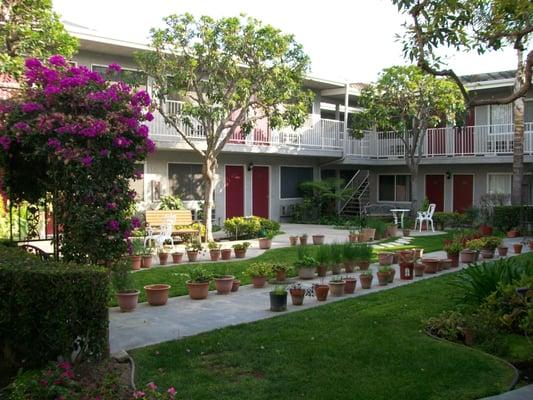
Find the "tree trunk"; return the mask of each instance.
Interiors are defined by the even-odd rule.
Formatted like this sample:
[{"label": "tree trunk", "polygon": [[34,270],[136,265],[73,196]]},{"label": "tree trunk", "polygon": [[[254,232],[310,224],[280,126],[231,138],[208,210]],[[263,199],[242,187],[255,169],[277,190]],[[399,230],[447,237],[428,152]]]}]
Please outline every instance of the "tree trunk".
[{"label": "tree trunk", "polygon": [[417,213],[419,205],[418,198],[418,163],[414,160],[410,160],[407,164],[409,168],[410,172],[411,190],[411,215],[416,217],[416,211]]},{"label": "tree trunk", "polygon": [[[522,188],[524,169],[524,101],[522,97],[515,100],[513,104],[514,131],[513,140],[513,167],[512,190],[511,200],[513,205],[519,205],[523,204]],[[514,86],[514,91],[517,91],[523,83],[524,77],[524,70],[523,55],[521,50],[517,50],[517,54],[518,62]]]},{"label": "tree trunk", "polygon": [[205,182],[204,207],[204,223],[206,231],[205,238],[206,243],[213,240],[212,227],[212,213],[214,202],[215,176],[217,164],[216,156],[213,154],[206,154],[203,166],[203,175]]}]

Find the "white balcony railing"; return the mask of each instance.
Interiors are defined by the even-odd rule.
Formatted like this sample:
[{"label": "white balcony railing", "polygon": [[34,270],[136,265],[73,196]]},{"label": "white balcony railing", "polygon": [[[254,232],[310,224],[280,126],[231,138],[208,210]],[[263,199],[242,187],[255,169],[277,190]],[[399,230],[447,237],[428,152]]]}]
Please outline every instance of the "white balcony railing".
[{"label": "white balcony railing", "polygon": [[[376,132],[366,131],[361,139],[357,139],[344,134],[344,122],[330,119],[314,119],[310,117],[302,127],[295,129],[289,127],[277,130],[270,129],[265,121],[261,123],[248,135],[237,131],[228,142],[228,146],[271,146],[279,148],[310,150],[341,151],[347,156],[365,159],[399,159],[404,157],[405,147],[403,140],[394,132]],[[513,148],[514,124],[494,125],[436,128],[428,129],[422,143],[422,154],[424,158],[489,156],[512,155]],[[155,118],[150,124],[150,135],[156,137],[170,137],[177,142],[182,140],[180,135],[173,129],[166,125],[161,115],[155,112]],[[205,134],[201,124],[193,122],[190,127],[182,123],[181,127],[186,133],[188,138],[196,140],[205,140]],[[533,122],[529,122],[525,124],[524,143],[524,154],[533,154]],[[168,100],[165,106],[169,114],[179,114],[182,102]]]}]

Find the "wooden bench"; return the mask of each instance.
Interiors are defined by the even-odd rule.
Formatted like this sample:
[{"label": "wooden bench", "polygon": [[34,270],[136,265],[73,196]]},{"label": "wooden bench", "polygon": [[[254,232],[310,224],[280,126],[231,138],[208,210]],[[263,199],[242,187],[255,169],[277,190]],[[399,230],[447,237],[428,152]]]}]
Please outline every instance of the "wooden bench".
[{"label": "wooden bench", "polygon": [[[159,232],[164,225],[166,225],[169,220],[171,220],[173,225],[172,235],[196,235],[200,241],[201,237],[201,227],[196,228],[192,227],[193,223],[194,223],[191,210],[185,210],[146,210],[145,215],[146,226],[151,228],[155,233]],[[184,228],[174,229],[177,227],[181,227],[184,226],[190,226],[190,228]]]}]

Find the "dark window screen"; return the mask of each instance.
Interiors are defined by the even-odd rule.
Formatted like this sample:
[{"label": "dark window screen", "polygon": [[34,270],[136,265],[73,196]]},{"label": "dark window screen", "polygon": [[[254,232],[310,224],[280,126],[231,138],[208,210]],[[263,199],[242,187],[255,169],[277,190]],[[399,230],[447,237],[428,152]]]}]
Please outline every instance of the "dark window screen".
[{"label": "dark window screen", "polygon": [[394,201],[394,193],[395,175],[380,175],[379,178],[379,201]]},{"label": "dark window screen", "polygon": [[297,198],[301,196],[298,187],[302,182],[311,181],[313,180],[313,167],[281,167],[280,175],[281,183],[281,198]]},{"label": "dark window screen", "polygon": [[183,200],[203,200],[204,196],[203,192],[204,190],[203,186],[202,167],[200,164],[169,164],[168,169],[168,173],[170,193],[175,196],[179,196]]}]

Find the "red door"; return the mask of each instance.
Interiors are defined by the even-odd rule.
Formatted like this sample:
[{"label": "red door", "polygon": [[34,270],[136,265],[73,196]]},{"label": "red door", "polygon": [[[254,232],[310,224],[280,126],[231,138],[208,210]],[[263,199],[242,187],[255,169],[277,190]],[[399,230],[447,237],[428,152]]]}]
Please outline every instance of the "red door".
[{"label": "red door", "polygon": [[254,166],[252,170],[252,211],[253,215],[265,218],[269,218],[269,168],[264,166]]},{"label": "red door", "polygon": [[225,188],[226,196],[225,194],[226,206],[226,218],[230,218],[244,215],[244,166],[226,166],[225,173]]},{"label": "red door", "polygon": [[453,175],[453,211],[462,213],[473,206],[473,175]]},{"label": "red door", "polygon": [[425,193],[430,203],[436,204],[436,211],[440,212],[444,211],[444,175],[426,175],[425,188],[426,186]]}]

